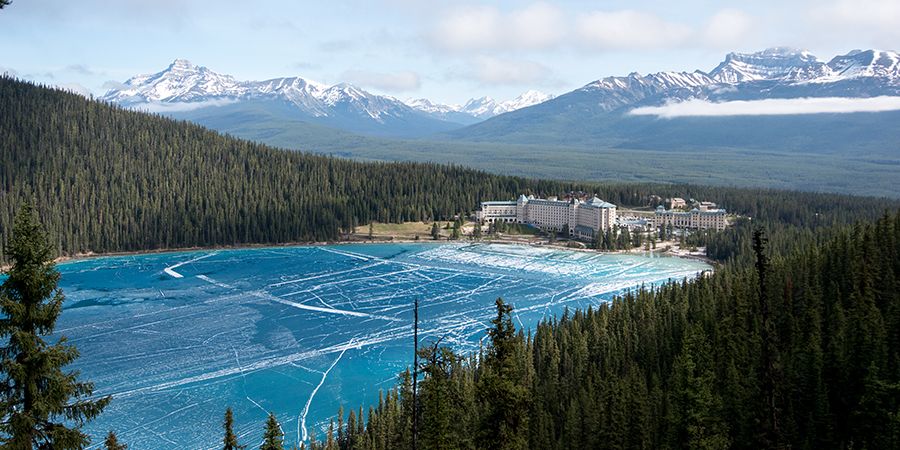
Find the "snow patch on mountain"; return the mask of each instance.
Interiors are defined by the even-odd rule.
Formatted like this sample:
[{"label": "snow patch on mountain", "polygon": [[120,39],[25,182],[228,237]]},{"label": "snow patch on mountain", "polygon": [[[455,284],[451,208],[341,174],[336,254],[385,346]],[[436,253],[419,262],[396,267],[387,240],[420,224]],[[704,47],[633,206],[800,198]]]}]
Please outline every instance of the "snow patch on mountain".
[{"label": "snow patch on mountain", "polygon": [[[699,71],[691,73],[661,72],[644,76],[634,73],[624,77],[607,77],[588,84],[576,91],[591,96],[595,101],[594,106],[601,111],[609,111],[640,102],[662,105],[691,99],[724,101],[739,100],[752,100],[771,97],[871,97],[883,95],[900,95],[900,57],[897,53],[877,50],[855,51],[836,57],[827,63],[806,51],[784,47],[776,47],[752,54],[731,53],[709,74]],[[863,84],[846,85],[854,80],[864,80]],[[889,87],[887,93],[876,86]],[[867,89],[867,83],[876,87]]]},{"label": "snow patch on mountain", "polygon": [[379,121],[386,116],[401,116],[405,114],[417,114],[412,108],[391,97],[374,95],[348,84],[331,86],[299,77],[280,78],[261,81],[238,81],[227,75],[222,75],[179,58],[165,70],[156,74],[136,76],[102,96],[102,100],[140,109],[159,111],[183,111],[211,105],[218,105],[246,100],[280,100],[293,105],[301,111],[314,117],[326,117],[336,115],[334,108],[340,107],[354,114],[365,116]]},{"label": "snow patch on mountain", "polygon": [[749,54],[729,53],[724,61],[709,73],[710,77],[717,82],[729,84],[758,80],[768,80],[781,77],[791,73],[807,71],[815,73],[827,64],[807,51],[784,47],[773,47],[760,52]]},{"label": "snow patch on mountain", "polygon": [[452,114],[463,114],[480,120],[484,120],[498,115],[542,103],[556,97],[553,95],[533,90],[529,90],[515,99],[499,102],[488,96],[476,99],[471,99],[464,105],[451,105],[436,103],[426,99],[409,99],[405,103],[411,107],[422,112],[443,117],[448,117]]}]

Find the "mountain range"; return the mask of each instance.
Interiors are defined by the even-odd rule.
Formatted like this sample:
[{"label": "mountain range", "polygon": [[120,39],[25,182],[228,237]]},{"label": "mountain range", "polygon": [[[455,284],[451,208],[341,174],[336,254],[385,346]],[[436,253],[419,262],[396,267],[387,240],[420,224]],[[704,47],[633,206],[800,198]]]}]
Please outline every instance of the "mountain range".
[{"label": "mountain range", "polygon": [[[731,53],[709,72],[663,72],[601,78],[556,98],[531,91],[515,101],[499,103],[488,98],[472,100],[463,106],[442,105],[425,99],[398,100],[368,93],[350,85],[330,86],[300,78],[286,78],[257,82],[241,82],[180,60],[159,74],[135,77],[101,99],[127,106],[160,112],[242,138],[285,148],[369,160],[407,160],[452,163],[495,172],[529,177],[597,181],[647,181],[766,187],[900,197],[900,150],[900,55],[891,51],[857,50],[824,61],[805,51],[778,47],[751,54]],[[811,100],[833,101],[850,106],[849,110],[820,110]],[[697,106],[707,113],[668,114]],[[783,108],[811,104],[803,114]],[[874,102],[880,109],[853,109]],[[716,112],[723,107],[740,109],[726,114]]]},{"label": "mountain range", "polygon": [[410,99],[404,102],[388,96],[375,95],[348,84],[327,85],[299,77],[280,78],[263,81],[239,81],[179,58],[165,70],[152,75],[137,75],[100,98],[127,107],[145,109],[200,123],[221,131],[256,130],[249,138],[265,140],[267,136],[284,134],[286,129],[316,124],[371,136],[408,139],[425,138],[431,140],[537,143],[546,142],[596,146],[623,145],[646,136],[630,136],[630,129],[642,119],[631,114],[635,108],[666,105],[693,100],[714,103],[771,99],[793,99],[823,97],[862,98],[900,95],[900,55],[889,51],[857,50],[825,62],[806,51],[777,47],[751,54],[730,53],[711,72],[660,72],[643,76],[637,73],[600,79],[558,97],[532,90],[513,100],[498,102],[488,97],[471,100],[464,105],[447,105],[424,99]]},{"label": "mountain range", "polygon": [[181,118],[205,117],[207,122],[214,116],[232,115],[251,108],[265,111],[276,117],[303,121],[373,136],[411,138],[472,124],[497,115],[544,101],[554,96],[531,90],[514,100],[498,102],[489,97],[471,100],[463,106],[434,103],[426,99],[411,99],[404,103],[392,97],[372,94],[349,84],[328,85],[299,77],[276,78],[264,81],[239,81],[231,76],[220,74],[182,59],[176,59],[166,70],[150,75],[138,75],[102,96],[102,100],[128,107],[160,112]]},{"label": "mountain range", "polygon": [[[900,95],[900,55],[894,52],[872,50],[854,51],[825,62],[804,51],[778,47],[752,54],[730,54],[711,72],[661,72],[644,76],[634,73],[627,76],[603,78],[543,103],[507,113],[462,129],[453,130],[428,138],[453,141],[475,141],[557,144],[646,148],[643,144],[632,146],[650,139],[655,145],[662,144],[654,136],[673,136],[668,132],[674,127],[683,127],[677,142],[703,140],[705,136],[717,136],[709,126],[714,123],[732,122],[743,130],[749,121],[799,121],[814,129],[833,120],[832,116],[816,114],[806,116],[770,114],[765,117],[745,115],[736,117],[711,117],[706,120],[691,118],[664,121],[634,114],[638,108],[668,106],[689,101],[717,104],[778,99],[840,98],[858,99]],[[734,143],[722,139],[717,145],[726,146]],[[761,141],[746,142],[751,145],[767,141],[764,135]],[[692,119],[698,126],[686,126]]]}]

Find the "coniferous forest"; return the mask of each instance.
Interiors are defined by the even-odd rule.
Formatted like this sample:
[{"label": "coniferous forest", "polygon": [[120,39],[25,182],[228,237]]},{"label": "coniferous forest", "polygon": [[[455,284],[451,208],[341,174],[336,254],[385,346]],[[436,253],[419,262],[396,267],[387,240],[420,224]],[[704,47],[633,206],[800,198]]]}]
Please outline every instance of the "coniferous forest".
[{"label": "coniferous forest", "polygon": [[[617,205],[647,205],[651,195],[694,197],[714,202],[757,223],[770,221],[780,229],[786,225],[807,231],[835,223],[850,223],[859,218],[874,220],[886,209],[896,210],[900,204],[897,200],[770,190],[663,184],[621,185],[562,182],[493,175],[471,169],[427,163],[366,163],[321,155],[280,150],[218,134],[197,125],[130,110],[5,77],[0,79],[0,238],[6,244],[13,217],[23,201],[30,202],[53,240],[58,255],[252,244],[272,244],[338,241],[344,233],[373,222],[390,222],[447,220],[458,214],[469,215],[482,200],[513,200],[523,193],[544,197],[574,191],[588,192]],[[734,254],[724,242],[717,247],[715,259],[726,260]],[[747,235],[736,241],[746,247]]]},{"label": "coniferous forest", "polygon": [[[715,271],[693,280],[637,289],[599,307],[550,319],[530,331],[516,330],[509,318],[516,299],[500,299],[481,353],[461,356],[437,342],[420,342],[418,366],[400,376],[396,389],[383,393],[378,405],[363,408],[350,405],[314,448],[369,449],[416,448],[426,449],[713,448],[900,448],[900,254],[900,202],[890,199],[756,189],[654,184],[611,185],[524,179],[429,163],[365,162],[281,150],[224,136],[195,125],[124,109],[6,77],[0,79],[0,239],[7,244],[13,217],[25,201],[33,206],[58,255],[193,247],[338,241],[349,231],[372,222],[435,221],[470,214],[481,200],[512,200],[522,193],[546,196],[584,190],[623,207],[652,204],[652,195],[692,197],[715,202],[742,217],[724,232],[693,233],[689,243],[707,247],[707,255],[720,262]],[[413,401],[413,372],[418,374],[417,401]]]},{"label": "coniferous forest", "polygon": [[818,449],[833,448],[900,449],[900,258],[900,215],[885,214],[874,223],[861,222],[833,230],[833,237],[823,243],[797,247],[784,255],[770,252],[763,232],[753,233],[753,265],[723,265],[706,277],[632,291],[599,308],[570,312],[542,323],[531,333],[515,332],[510,316],[511,306],[498,299],[498,314],[487,334],[487,346],[480,355],[458,355],[434,342],[420,345],[416,415],[409,371],[401,375],[396,388],[383,394],[377,406],[351,411],[345,420],[342,410],[324,439],[310,448],[375,450],[413,447],[412,423],[417,417],[417,449],[750,449],[773,448]]}]

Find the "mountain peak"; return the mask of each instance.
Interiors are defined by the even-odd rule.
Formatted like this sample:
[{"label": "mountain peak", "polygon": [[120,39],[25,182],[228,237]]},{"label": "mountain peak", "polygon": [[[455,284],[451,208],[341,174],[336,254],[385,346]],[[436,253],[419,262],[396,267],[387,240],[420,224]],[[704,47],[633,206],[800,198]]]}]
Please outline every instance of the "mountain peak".
[{"label": "mountain peak", "polygon": [[824,66],[825,63],[807,51],[788,47],[772,47],[765,50],[751,54],[730,53],[726,56],[725,60],[709,73],[710,77],[719,82],[730,84],[734,84],[746,81],[762,80],[776,78],[786,75],[792,72],[808,70],[811,66],[817,67]]},{"label": "mountain peak", "polygon": [[177,59],[169,66],[168,71],[190,72],[194,72],[194,68],[193,64],[189,61],[184,59]]},{"label": "mountain peak", "polygon": [[854,50],[845,55],[837,56],[826,64],[832,73],[832,77],[852,78],[867,77],[883,77],[888,78],[895,82],[900,81],[900,54],[891,51],[869,50],[864,51]]}]

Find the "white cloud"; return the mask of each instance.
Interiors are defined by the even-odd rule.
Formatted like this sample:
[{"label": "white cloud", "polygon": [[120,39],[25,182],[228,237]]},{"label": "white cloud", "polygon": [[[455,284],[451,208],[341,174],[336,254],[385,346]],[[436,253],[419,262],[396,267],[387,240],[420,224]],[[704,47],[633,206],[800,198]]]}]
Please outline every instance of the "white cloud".
[{"label": "white cloud", "polygon": [[128,90],[132,89],[132,86],[126,84],[115,80],[108,80],[103,83],[102,87],[109,90]]},{"label": "white cloud", "polygon": [[471,60],[472,70],[467,76],[485,85],[522,85],[549,84],[553,82],[551,78],[551,70],[540,64],[530,61],[502,59],[497,57],[481,55]]},{"label": "white cloud", "polygon": [[16,70],[9,68],[7,68],[0,66],[0,75],[3,75],[8,76],[14,78],[18,78],[19,76],[18,72]]},{"label": "white cloud", "polygon": [[90,90],[80,84],[76,83],[68,83],[64,84],[58,84],[57,87],[64,90],[86,97],[89,97],[93,94]]},{"label": "white cloud", "polygon": [[635,115],[655,115],[661,118],[669,118],[689,116],[727,116],[750,115],[781,115],[831,113],[877,112],[900,110],[900,97],[888,96],[881,96],[872,98],[811,98],[789,99],[769,99],[753,101],[737,101],[717,103],[696,99],[680,102],[674,102],[660,107],[642,107],[631,110],[628,114]]},{"label": "white cloud", "polygon": [[551,48],[559,43],[566,35],[566,30],[563,11],[558,7],[544,3],[536,3],[522,10],[518,10],[512,13],[509,22],[507,32],[507,39],[510,43],[530,49],[544,49]]},{"label": "white cloud", "polygon": [[[857,42],[870,42],[881,49],[892,50],[897,40],[900,40],[900,29],[897,25],[900,20],[900,2],[893,0],[839,0],[819,3],[812,10],[809,18],[811,25],[818,27],[815,32],[820,38],[835,41],[850,37]],[[891,42],[887,47],[883,47],[885,42]]]},{"label": "white cloud", "polygon": [[85,75],[87,76],[94,75],[94,72],[85,65],[81,64],[73,64],[75,65],[70,65],[63,68],[64,71],[76,73],[80,75]]},{"label": "white cloud", "polygon": [[438,22],[431,33],[431,40],[444,49],[456,51],[511,50],[542,50],[551,48],[561,43],[567,35],[563,11],[558,7],[545,3],[535,3],[525,8],[508,13],[502,13],[497,7],[480,5],[453,8],[442,12]]},{"label": "white cloud", "polygon": [[835,2],[822,3],[814,9],[814,18],[833,24],[844,24],[870,26],[885,26],[896,27],[897,22],[900,22],[900,3],[895,0],[839,0]]},{"label": "white cloud", "polygon": [[614,12],[603,12],[597,11],[581,15],[578,19],[576,27],[577,36],[583,44],[596,49],[652,49],[678,47],[685,44],[695,37],[696,31],[691,27],[685,24],[667,21],[658,15],[641,11],[629,10]]},{"label": "white cloud", "polygon": [[746,41],[756,27],[756,19],[743,11],[736,9],[725,9],[718,12],[704,22],[703,33],[703,38],[708,47],[717,48],[730,49]]},{"label": "white cloud", "polygon": [[342,75],[342,79],[354,84],[367,88],[372,88],[390,92],[400,92],[416,90],[420,88],[420,78],[418,74],[412,71],[403,71],[396,73],[380,73],[361,71],[347,71]]},{"label": "white cloud", "polygon": [[224,100],[213,100],[198,102],[156,102],[140,103],[128,106],[131,109],[153,113],[159,113],[163,114],[168,113],[189,111],[202,108],[224,106],[235,102],[238,100]]}]

